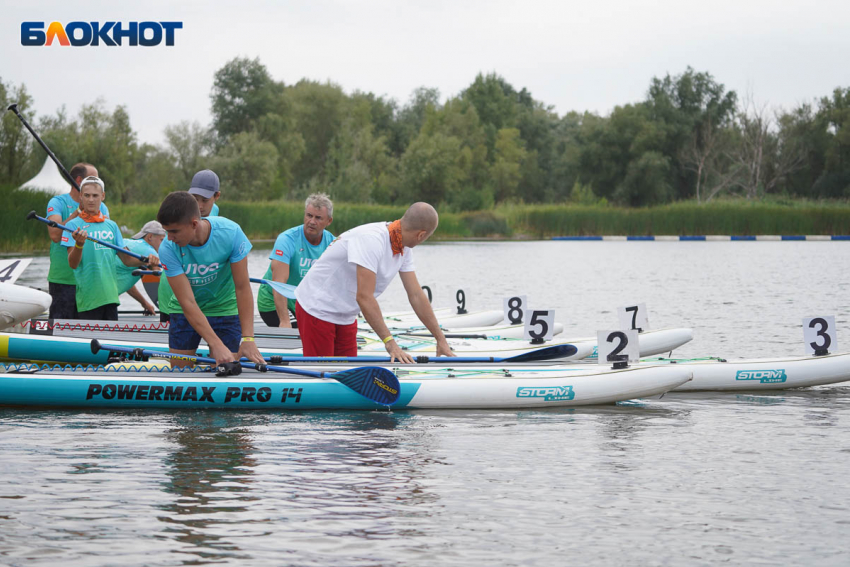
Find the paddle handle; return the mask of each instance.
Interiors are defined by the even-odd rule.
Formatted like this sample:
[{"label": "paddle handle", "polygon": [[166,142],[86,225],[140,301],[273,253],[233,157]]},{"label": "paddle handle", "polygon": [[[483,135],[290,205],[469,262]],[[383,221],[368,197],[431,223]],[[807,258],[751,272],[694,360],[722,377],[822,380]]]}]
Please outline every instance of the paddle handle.
[{"label": "paddle handle", "polygon": [[[103,245],[137,259],[148,264],[150,259],[146,256],[142,256],[126,249],[118,246],[98,239],[91,236],[87,236],[86,239],[99,244]],[[47,219],[36,214],[35,211],[30,211],[25,219],[30,220],[34,219],[44,223],[49,226],[61,229],[70,233],[74,233],[74,230],[62,224],[52,220]]]},{"label": "paddle handle", "polygon": [[80,191],[80,187],[76,181],[65,168],[56,156],[33,129],[17,108],[17,103],[12,103],[6,109],[15,113],[22,123],[41,146],[58,167],[61,172],[76,190]]}]

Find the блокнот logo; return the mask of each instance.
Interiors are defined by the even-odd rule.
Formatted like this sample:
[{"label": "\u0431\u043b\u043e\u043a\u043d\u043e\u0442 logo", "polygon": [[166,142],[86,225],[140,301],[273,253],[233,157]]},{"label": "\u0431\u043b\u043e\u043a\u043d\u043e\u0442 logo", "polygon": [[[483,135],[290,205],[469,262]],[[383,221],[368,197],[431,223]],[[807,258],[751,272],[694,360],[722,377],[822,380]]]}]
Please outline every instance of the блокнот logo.
[{"label": "\u0431\u043b\u043e\u043a\u043d\u043e\u0442 logo", "polygon": [[126,39],[126,45],[148,47],[157,46],[163,43],[167,46],[174,46],[175,30],[182,29],[182,22],[161,22],[151,21],[122,23],[113,21],[97,22],[74,21],[63,25],[59,22],[51,22],[45,32],[45,22],[30,21],[21,23],[21,46],[51,46],[55,40],[62,46],[123,46]]}]

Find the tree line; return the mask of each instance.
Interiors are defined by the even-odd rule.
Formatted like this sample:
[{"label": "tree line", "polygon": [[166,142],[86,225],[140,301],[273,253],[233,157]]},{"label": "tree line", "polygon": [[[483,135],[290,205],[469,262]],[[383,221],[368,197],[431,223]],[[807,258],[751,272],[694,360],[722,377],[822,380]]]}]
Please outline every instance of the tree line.
[{"label": "tree line", "polygon": [[[333,82],[300,81],[290,86],[274,79],[259,59],[235,58],[216,71],[211,94],[211,125],[185,122],[165,127],[165,145],[139,143],[126,106],[108,109],[102,100],[83,106],[76,117],[69,117],[63,108],[51,115],[35,116],[27,87],[0,82],[0,103],[15,103],[65,165],[84,160],[96,164],[113,200],[126,203],[159,201],[169,191],[185,189],[195,171],[211,167],[221,176],[224,199],[253,200],[299,199],[319,189],[344,202],[403,204],[420,199],[457,211],[489,209],[500,203],[575,203],[642,206],[694,199],[700,203],[731,194],[757,200],[772,195],[813,199],[845,199],[850,197],[850,88],[836,88],[832,94],[790,109],[774,109],[724,87],[709,73],[692,70],[651,80],[644,100],[616,107],[609,115],[571,111],[561,116],[525,89],[518,90],[498,74],[479,74],[464,91],[442,102],[438,89],[417,88],[406,103],[360,91],[349,94]],[[45,156],[12,113],[5,113],[0,121],[0,184],[17,185],[36,174]]]}]

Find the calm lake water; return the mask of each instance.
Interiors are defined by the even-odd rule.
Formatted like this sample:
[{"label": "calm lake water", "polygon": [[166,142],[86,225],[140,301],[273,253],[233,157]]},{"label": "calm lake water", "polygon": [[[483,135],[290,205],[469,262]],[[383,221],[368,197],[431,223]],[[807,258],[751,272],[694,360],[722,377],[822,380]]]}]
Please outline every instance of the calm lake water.
[{"label": "calm lake water", "polygon": [[[850,562],[850,385],[774,393],[673,394],[619,405],[572,410],[264,413],[127,411],[37,411],[0,408],[0,565],[423,565],[683,564],[846,565]],[[470,309],[500,309],[503,296],[526,293],[533,307],[554,308],[569,337],[616,326],[616,307],[645,301],[653,328],[687,326],[695,329],[695,340],[676,352],[686,356],[763,357],[802,354],[802,317],[836,315],[839,351],[847,351],[850,242],[531,242],[435,244],[415,250],[419,282],[433,286],[436,306],[453,306],[456,288],[464,288]],[[45,288],[46,258],[38,258],[19,283]],[[404,290],[395,284],[380,301],[386,310],[406,308]],[[262,276],[268,251],[255,251],[250,258],[251,275]]]}]

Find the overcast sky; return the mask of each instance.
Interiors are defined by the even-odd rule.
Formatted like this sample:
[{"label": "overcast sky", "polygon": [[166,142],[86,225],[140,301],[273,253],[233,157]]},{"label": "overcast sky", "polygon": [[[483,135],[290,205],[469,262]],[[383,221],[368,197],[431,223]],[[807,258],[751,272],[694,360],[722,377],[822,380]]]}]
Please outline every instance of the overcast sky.
[{"label": "overcast sky", "polygon": [[[291,84],[302,78],[333,81],[349,92],[357,89],[388,96],[404,103],[418,86],[437,87],[444,99],[467,87],[479,72],[496,72],[518,89],[526,87],[536,99],[554,106],[559,115],[573,110],[609,113],[615,106],[643,99],[651,77],[681,73],[688,65],[713,74],[715,79],[741,94],[750,90],[758,101],[789,107],[824,96],[839,86],[850,87],[850,3],[846,0],[714,0],[710,1],[664,0],[649,2],[622,0],[485,1],[399,0],[213,1],[4,1],[0,26],[0,77],[5,83],[26,84],[40,114],[55,112],[62,104],[74,115],[82,104],[103,97],[109,107],[125,104],[141,141],[160,143],[164,126],[186,120],[210,123],[209,96],[214,72],[235,56],[259,57],[275,79]],[[174,47],[21,47],[21,21],[76,21],[183,21]]]}]

